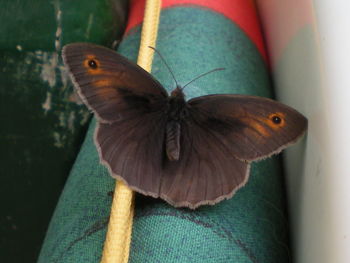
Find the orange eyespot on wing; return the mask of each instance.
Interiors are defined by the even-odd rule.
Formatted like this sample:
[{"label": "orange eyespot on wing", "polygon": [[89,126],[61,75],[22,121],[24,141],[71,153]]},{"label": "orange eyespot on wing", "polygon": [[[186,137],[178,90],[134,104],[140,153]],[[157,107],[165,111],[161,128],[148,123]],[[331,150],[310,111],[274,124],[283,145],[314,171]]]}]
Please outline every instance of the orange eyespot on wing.
[{"label": "orange eyespot on wing", "polygon": [[266,121],[266,124],[273,129],[277,130],[283,127],[285,127],[286,123],[285,118],[285,114],[281,112],[274,112],[276,113],[271,113],[268,117]]},{"label": "orange eyespot on wing", "polygon": [[281,112],[275,112],[277,113],[272,113],[267,116],[250,115],[249,114],[247,118],[242,118],[241,121],[245,123],[249,128],[254,130],[259,136],[260,134],[260,140],[271,136],[275,134],[271,131],[271,129],[277,131],[282,128],[286,125],[285,116],[285,114]]},{"label": "orange eyespot on wing", "polygon": [[86,55],[86,57],[83,63],[84,68],[86,69],[88,74],[95,75],[107,75],[112,76],[117,74],[116,72],[112,70],[108,70],[107,67],[102,64],[101,65],[101,61],[93,55]]},{"label": "orange eyespot on wing", "polygon": [[285,116],[285,114],[281,112],[275,112],[277,113],[272,113],[267,116],[269,117],[248,114],[247,118],[241,118],[241,121],[245,123],[248,126],[246,127],[255,131],[259,137],[256,137],[261,141],[270,137],[275,134],[271,131],[271,129],[277,131],[282,128],[286,125]]},{"label": "orange eyespot on wing", "polygon": [[93,55],[86,55],[86,57],[83,61],[83,65],[86,70],[91,74],[101,74],[101,68],[100,61]]}]

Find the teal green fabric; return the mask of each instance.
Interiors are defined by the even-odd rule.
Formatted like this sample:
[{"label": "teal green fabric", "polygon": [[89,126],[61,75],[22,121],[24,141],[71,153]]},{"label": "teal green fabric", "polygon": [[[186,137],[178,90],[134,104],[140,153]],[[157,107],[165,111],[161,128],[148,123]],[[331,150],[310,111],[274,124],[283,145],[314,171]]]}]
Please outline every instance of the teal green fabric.
[{"label": "teal green fabric", "polygon": [[[274,157],[252,165],[250,180],[232,199],[224,201],[214,206],[204,206],[194,211],[187,209],[175,209],[161,200],[137,195],[133,229],[130,262],[134,263],[161,262],[173,263],[194,262],[210,263],[231,262],[253,262],[280,263],[289,261],[288,236],[288,228],[285,211],[285,200],[282,175],[278,158]],[[255,46],[240,28],[223,16],[206,9],[190,7],[178,7],[164,10],[162,14],[157,47],[172,69],[180,84],[184,84],[200,74],[218,67],[226,67],[225,71],[215,72],[189,85],[185,90],[187,98],[213,93],[228,93],[251,94],[271,97],[272,93],[267,66]],[[100,258],[106,231],[106,224],[111,203],[110,191],[114,190],[114,181],[108,174],[107,169],[100,165],[97,153],[92,139],[95,125],[93,121],[55,212],[38,263],[57,262],[98,262]],[[119,48],[119,52],[136,61],[140,37],[139,27],[128,34]],[[152,72],[165,86],[169,91],[174,88],[174,82],[164,65],[156,55]]]}]

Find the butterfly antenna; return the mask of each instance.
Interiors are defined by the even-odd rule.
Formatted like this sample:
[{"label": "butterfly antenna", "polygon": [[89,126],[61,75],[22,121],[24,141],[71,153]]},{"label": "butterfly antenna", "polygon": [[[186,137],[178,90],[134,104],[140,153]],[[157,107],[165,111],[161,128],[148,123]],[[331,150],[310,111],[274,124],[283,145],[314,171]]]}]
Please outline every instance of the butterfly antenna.
[{"label": "butterfly antenna", "polygon": [[213,72],[218,71],[225,70],[225,68],[218,68],[211,70],[208,72],[202,74],[198,76],[186,84],[181,88],[182,90],[187,86],[198,79]]},{"label": "butterfly antenna", "polygon": [[159,56],[167,68],[171,74],[175,82],[177,87],[178,87],[178,83],[173,73],[170,68],[161,54],[156,48],[149,46],[148,47],[154,50]]}]

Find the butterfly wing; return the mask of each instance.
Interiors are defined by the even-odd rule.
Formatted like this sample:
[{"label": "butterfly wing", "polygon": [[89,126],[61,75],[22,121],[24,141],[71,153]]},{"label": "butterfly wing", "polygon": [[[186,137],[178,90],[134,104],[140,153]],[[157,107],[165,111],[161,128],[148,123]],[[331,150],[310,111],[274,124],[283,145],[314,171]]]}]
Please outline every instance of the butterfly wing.
[{"label": "butterfly wing", "polygon": [[163,164],[165,156],[164,144],[165,128],[167,119],[165,115],[159,112],[145,114],[140,118],[134,118],[123,121],[112,123],[99,123],[95,131],[95,140],[101,161],[107,166],[110,172],[111,176],[121,179],[134,190],[146,195],[150,195],[156,198],[159,197],[159,191],[163,173]]},{"label": "butterfly wing", "polygon": [[188,207],[194,209],[201,205],[208,204],[212,205],[222,200],[232,197],[235,192],[247,182],[249,174],[250,164],[239,160],[232,154],[231,149],[207,129],[203,128],[195,119],[189,118],[181,124],[181,136],[180,143],[181,147],[179,160],[175,162],[165,161],[163,168],[163,175],[159,196],[176,207]]},{"label": "butterfly wing", "polygon": [[132,118],[144,113],[152,111],[159,110],[163,107],[167,97],[167,92],[158,81],[153,78],[150,74],[134,63],[128,60],[110,49],[101,46],[85,43],[75,43],[67,45],[63,48],[62,54],[64,62],[67,67],[71,77],[80,96],[85,103],[97,116],[100,122],[110,123],[122,119]]},{"label": "butterfly wing", "polygon": [[248,181],[250,162],[267,157],[280,151],[298,139],[306,131],[307,121],[305,117],[290,107],[269,99],[251,96],[235,95],[209,95],[192,99],[188,102],[190,114],[188,118],[181,123],[181,150],[179,162],[169,162],[165,164],[161,187],[160,196],[175,206],[187,206],[191,208],[195,208],[203,204],[215,204],[221,200],[229,198]]},{"label": "butterfly wing", "polygon": [[238,95],[209,95],[192,99],[187,103],[191,106],[192,115],[195,116],[195,120],[201,127],[214,135],[225,145],[229,146],[235,157],[241,160],[252,161],[262,159],[279,152],[294,142],[303,135],[307,128],[307,119],[301,114],[292,108],[273,100],[266,98],[252,96]]},{"label": "butterfly wing", "polygon": [[121,178],[136,190],[145,194],[158,197],[161,177],[161,170],[164,153],[163,148],[167,115],[165,114],[167,105],[167,93],[160,83],[142,68],[111,50],[100,46],[83,43],[77,43],[64,46],[62,56],[77,90],[84,103],[95,113],[99,121],[95,133],[95,142],[102,163],[106,165],[112,176]]},{"label": "butterfly wing", "polygon": [[[180,155],[178,161],[169,161],[166,156],[164,143],[165,137],[166,115],[155,112],[144,116],[143,120],[137,119],[131,120],[121,126],[116,123],[110,124],[101,123],[96,133],[96,140],[100,146],[99,150],[101,158],[107,165],[112,173],[119,176],[133,189],[144,194],[162,198],[174,206],[196,208],[201,205],[208,204],[214,204],[224,199],[228,199],[241,187],[247,182],[249,175],[250,162],[278,152],[297,140],[306,131],[307,121],[301,114],[287,106],[269,99],[256,97],[235,95],[210,95],[193,99],[188,102],[189,108],[189,116],[181,122]],[[279,124],[274,123],[273,116],[277,116],[281,119]]]},{"label": "butterfly wing", "polygon": [[232,196],[237,189],[246,183],[249,173],[249,164],[241,161],[234,157],[228,147],[224,147],[218,139],[193,121],[184,122],[181,128],[181,150],[180,159],[176,161],[170,161],[166,155],[164,142],[165,138],[164,128],[168,119],[159,113],[152,113],[144,116],[142,120],[138,119],[131,119],[123,123],[99,123],[95,133],[95,139],[102,162],[106,165],[113,176],[124,180],[129,187],[138,192],[155,197],[160,197],[175,206],[183,206],[194,208],[204,204],[213,204]]}]

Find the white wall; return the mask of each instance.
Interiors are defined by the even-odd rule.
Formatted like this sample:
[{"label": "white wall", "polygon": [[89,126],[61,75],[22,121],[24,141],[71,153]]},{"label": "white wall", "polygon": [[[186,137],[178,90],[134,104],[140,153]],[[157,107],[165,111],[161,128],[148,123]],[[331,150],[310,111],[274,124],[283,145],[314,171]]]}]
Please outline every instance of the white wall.
[{"label": "white wall", "polygon": [[302,142],[286,151],[287,184],[289,199],[295,263],[350,263],[350,257],[350,10],[350,1],[342,0],[256,0],[269,52],[277,96],[279,100],[294,107],[306,115],[309,120],[309,128],[307,136]]}]

